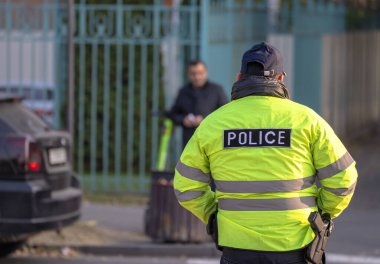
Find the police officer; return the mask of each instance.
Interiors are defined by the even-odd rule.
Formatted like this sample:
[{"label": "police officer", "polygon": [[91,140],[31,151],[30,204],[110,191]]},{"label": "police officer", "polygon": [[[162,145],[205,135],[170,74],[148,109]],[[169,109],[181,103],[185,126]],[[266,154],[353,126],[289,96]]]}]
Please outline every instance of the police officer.
[{"label": "police officer", "polygon": [[[316,113],[308,107],[289,100],[287,90],[283,82],[284,74],[281,54],[277,49],[265,42],[254,46],[243,54],[240,74],[232,89],[232,101],[212,113],[201,123],[185,148],[177,165],[174,182],[175,193],[180,204],[206,223],[213,212],[217,211],[218,235],[218,245],[223,248],[222,263],[307,263],[305,259],[306,247],[314,240],[314,234],[308,221],[310,213],[319,210],[335,218],[347,207],[352,197],[357,179],[355,162],[329,125]],[[208,184],[212,176],[216,182],[216,192],[212,192]]]}]

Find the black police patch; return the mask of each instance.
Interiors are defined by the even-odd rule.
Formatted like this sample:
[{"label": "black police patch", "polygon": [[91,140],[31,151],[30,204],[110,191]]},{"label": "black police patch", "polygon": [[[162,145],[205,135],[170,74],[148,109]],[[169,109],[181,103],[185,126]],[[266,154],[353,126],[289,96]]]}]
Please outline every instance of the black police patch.
[{"label": "black police patch", "polygon": [[291,129],[235,129],[233,130],[224,130],[224,148],[254,147],[290,147],[291,143]]}]

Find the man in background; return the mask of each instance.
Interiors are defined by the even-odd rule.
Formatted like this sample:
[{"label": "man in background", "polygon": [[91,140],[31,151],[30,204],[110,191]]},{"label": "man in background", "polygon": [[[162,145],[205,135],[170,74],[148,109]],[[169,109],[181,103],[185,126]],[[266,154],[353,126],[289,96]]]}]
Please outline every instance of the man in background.
[{"label": "man in background", "polygon": [[187,74],[189,82],[183,86],[180,90],[173,106],[170,111],[170,117],[173,121],[175,125],[179,125],[183,127],[183,135],[182,139],[183,147],[185,146],[193,134],[195,130],[206,116],[221,106],[227,103],[227,99],[223,89],[221,86],[208,80],[208,73],[206,65],[201,60],[194,60],[189,63],[187,67]]}]

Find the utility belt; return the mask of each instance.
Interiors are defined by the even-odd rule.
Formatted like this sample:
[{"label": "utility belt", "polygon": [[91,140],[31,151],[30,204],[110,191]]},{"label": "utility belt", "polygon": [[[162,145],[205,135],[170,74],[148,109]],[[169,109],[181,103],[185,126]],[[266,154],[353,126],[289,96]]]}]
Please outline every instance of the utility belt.
[{"label": "utility belt", "polygon": [[306,259],[310,264],[322,264],[326,263],[325,254],[325,250],[327,246],[327,240],[333,232],[334,224],[329,214],[324,214],[321,216],[319,212],[312,212],[307,220],[310,222],[311,227],[315,234],[315,239],[310,244],[307,248]]},{"label": "utility belt", "polygon": [[[325,251],[327,244],[327,239],[332,233],[334,225],[329,214],[324,214],[321,216],[319,212],[312,212],[309,216],[308,220],[310,223],[311,227],[315,234],[314,240],[308,245],[305,258],[309,264],[322,264],[326,263],[325,256]],[[219,246],[218,239],[217,210],[210,215],[209,220],[206,227],[207,232],[212,238],[214,242],[217,249],[223,252],[223,247]]]},{"label": "utility belt", "polygon": [[219,246],[218,243],[218,233],[217,216],[217,212],[219,211],[215,210],[210,216],[206,227],[207,233],[209,235],[210,235],[216,247],[219,251],[223,251],[223,247]]}]

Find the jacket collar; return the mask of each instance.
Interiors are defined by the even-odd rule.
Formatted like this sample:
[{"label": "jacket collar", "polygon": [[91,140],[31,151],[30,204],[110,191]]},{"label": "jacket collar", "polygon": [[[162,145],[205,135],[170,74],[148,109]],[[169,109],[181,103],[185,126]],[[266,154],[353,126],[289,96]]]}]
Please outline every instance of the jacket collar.
[{"label": "jacket collar", "polygon": [[275,79],[257,76],[247,76],[247,77],[234,83],[232,88],[231,97],[232,100],[240,99],[241,98],[252,95],[265,96],[272,96],[287,99],[289,99],[289,94],[287,89],[284,83]]}]

